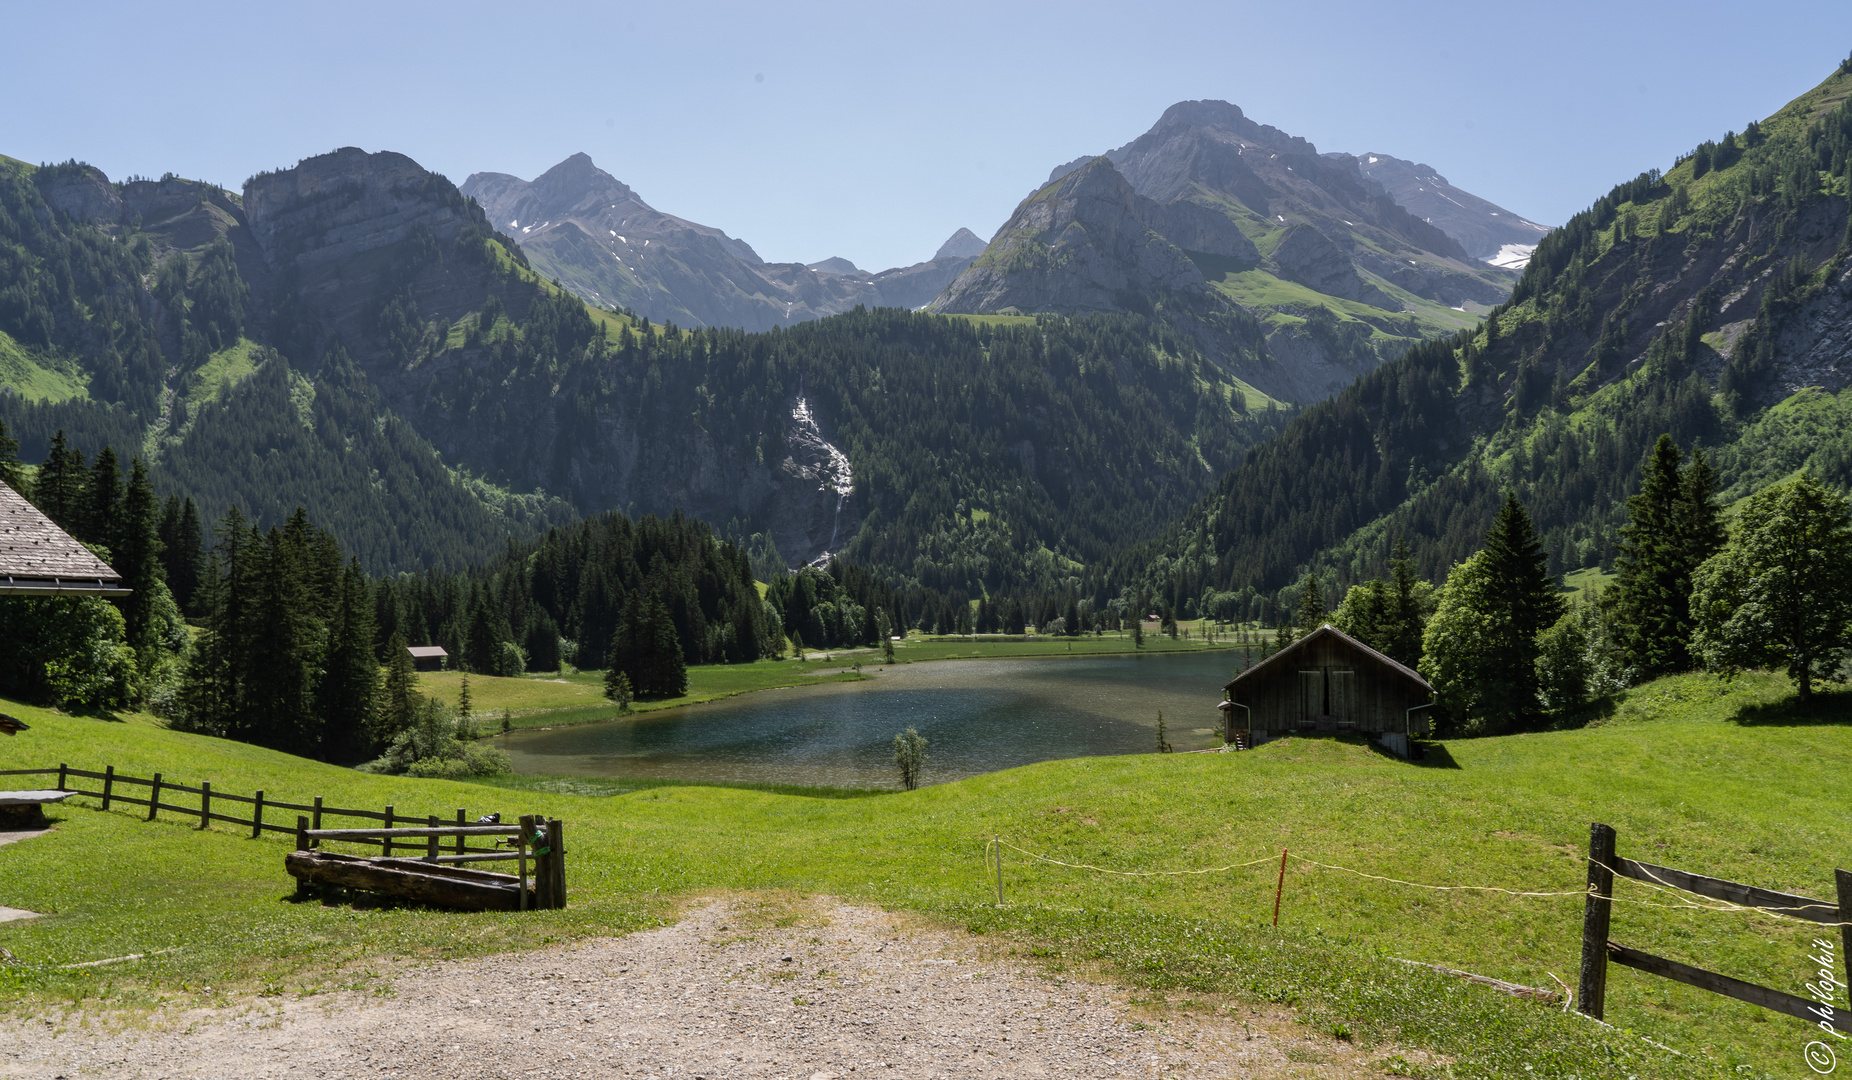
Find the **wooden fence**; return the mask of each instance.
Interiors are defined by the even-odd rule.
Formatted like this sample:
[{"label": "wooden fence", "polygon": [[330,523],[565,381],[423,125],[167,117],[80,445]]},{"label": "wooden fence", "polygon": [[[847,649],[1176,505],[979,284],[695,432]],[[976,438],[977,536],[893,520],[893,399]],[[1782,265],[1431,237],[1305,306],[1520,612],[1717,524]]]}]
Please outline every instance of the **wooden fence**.
[{"label": "wooden fence", "polygon": [[1598,1020],[1603,1019],[1607,964],[1612,962],[1815,1023],[1824,1022],[1841,1031],[1852,1031],[1852,1010],[1782,992],[1626,947],[1608,939],[1615,875],[1655,885],[1672,887],[1713,899],[1839,928],[1848,983],[1852,983],[1852,871],[1836,870],[1838,901],[1832,902],[1778,892],[1620,857],[1616,851],[1616,831],[1609,825],[1595,822],[1591,827],[1586,905],[1577,1004],[1578,1011]]},{"label": "wooden fence", "polygon": [[[431,828],[447,823],[447,816],[404,814],[387,804],[382,811],[327,806],[319,795],[307,805],[268,798],[262,789],[249,796],[214,790],[209,780],[196,787],[166,780],[159,771],[147,779],[116,772],[112,765],[99,772],[74,768],[62,763],[55,768],[0,770],[0,776],[56,776],[56,789],[98,798],[104,811],[119,803],[147,808],[146,820],[155,820],[162,811],[195,817],[201,830],[215,821],[250,829],[252,839],[266,831],[295,837],[299,831],[292,817],[287,824],[280,814],[308,815],[311,830],[323,830],[325,819],[342,818],[378,822],[383,826],[346,842],[379,845],[384,855],[392,856],[396,848],[426,849],[427,844],[407,844],[399,839],[400,834],[381,832],[404,826]],[[515,854],[500,848],[468,847],[465,834],[456,834],[446,851],[453,855],[492,855],[499,858],[515,858]],[[249,818],[223,813],[217,807],[229,805],[249,808]],[[73,778],[101,781],[96,791],[70,785]],[[466,808],[455,808],[454,825],[472,825]],[[187,795],[197,797],[197,805],[182,805],[168,800]],[[508,833],[512,824],[491,827],[490,833]],[[265,820],[266,811],[281,812],[276,820]],[[146,795],[129,794],[123,788],[146,791]]]}]

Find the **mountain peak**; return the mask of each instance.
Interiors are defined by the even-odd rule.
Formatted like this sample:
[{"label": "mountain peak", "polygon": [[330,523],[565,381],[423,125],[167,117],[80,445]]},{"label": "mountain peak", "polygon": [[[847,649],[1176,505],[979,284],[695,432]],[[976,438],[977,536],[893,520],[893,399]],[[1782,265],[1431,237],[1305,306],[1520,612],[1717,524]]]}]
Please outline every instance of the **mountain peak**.
[{"label": "mountain peak", "polygon": [[982,253],[987,244],[967,228],[961,227],[940,246],[933,257],[934,261],[945,258],[974,258]]},{"label": "mountain peak", "polygon": [[1206,99],[1178,102],[1169,107],[1161,116],[1156,126],[1222,127],[1237,129],[1242,126],[1253,126],[1239,106],[1221,100]]},{"label": "mountain peak", "polygon": [[583,152],[577,152],[546,171],[532,181],[533,188],[546,201],[570,204],[592,194],[608,198],[632,198],[634,193],[628,186],[597,167],[589,155]]}]

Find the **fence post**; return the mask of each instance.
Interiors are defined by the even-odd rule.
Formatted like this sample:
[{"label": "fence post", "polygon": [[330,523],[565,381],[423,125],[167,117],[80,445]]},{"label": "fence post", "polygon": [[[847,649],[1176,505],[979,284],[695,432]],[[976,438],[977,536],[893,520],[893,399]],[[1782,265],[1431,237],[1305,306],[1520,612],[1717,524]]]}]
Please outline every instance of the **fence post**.
[{"label": "fence post", "polygon": [[[385,819],[384,828],[389,829],[395,827],[395,809],[393,805],[386,805],[385,810]],[[392,856],[393,844],[391,836],[383,836],[382,841],[382,855],[388,857]]]},{"label": "fence post", "polygon": [[[312,828],[319,831],[322,827],[322,813],[323,797],[318,795],[313,798],[313,807]],[[319,839],[314,843],[319,844]]]},{"label": "fence post", "polygon": [[[545,845],[537,841],[535,830],[536,824],[534,815],[522,815],[519,820],[523,849],[524,853],[530,843],[534,849],[534,908],[541,909],[548,907],[547,899],[550,891],[547,883],[545,857],[539,853]],[[525,876],[525,856],[522,860],[522,871]]]},{"label": "fence post", "polygon": [[518,910],[525,912],[528,907],[527,872],[527,858],[529,831],[532,826],[532,817],[521,817],[517,823],[518,831]]},{"label": "fence post", "polygon": [[1837,898],[1838,902],[1838,919],[1841,928],[1842,946],[1844,951],[1843,960],[1848,975],[1847,984],[1852,987],[1852,872],[1844,869],[1836,869]]},{"label": "fence post", "polygon": [[[439,837],[434,833],[427,837],[427,847],[426,860],[430,862],[436,862],[439,851]],[[428,815],[428,827],[434,829],[438,828],[438,818],[434,815]]]},{"label": "fence post", "polygon": [[105,812],[110,808],[113,786],[113,780],[114,774],[113,765],[107,765],[105,770],[104,785],[102,797],[102,808]]},{"label": "fence post", "polygon": [[203,830],[209,827],[210,815],[211,787],[209,781],[201,781],[201,804],[199,829]]},{"label": "fence post", "polygon": [[155,821],[159,805],[159,799],[162,782],[162,776],[161,772],[155,772],[152,777],[149,801],[148,821]]},{"label": "fence post", "polygon": [[[460,855],[465,853],[465,839],[461,834],[455,838],[455,853]],[[459,807],[457,810],[456,824],[461,827],[466,825],[466,808]]]},{"label": "fence post", "polygon": [[260,789],[254,793],[253,816],[253,824],[252,839],[260,838],[263,825],[264,791]]},{"label": "fence post", "polygon": [[1607,942],[1609,932],[1616,846],[1616,832],[1611,826],[1595,822],[1591,826],[1587,882],[1589,891],[1585,903],[1585,918],[1576,1010],[1597,1020],[1603,1019],[1607,965]]},{"label": "fence post", "polygon": [[304,851],[309,850],[311,842],[307,834],[309,830],[309,818],[305,815],[297,815],[297,851]]},{"label": "fence post", "polygon": [[558,819],[549,819],[546,830],[548,845],[551,849],[553,887],[552,892],[553,907],[563,909],[567,907],[566,877],[564,856],[566,852],[563,841],[563,822]]},{"label": "fence post", "polygon": [[67,784],[67,776],[68,768],[67,764],[60,762],[58,770],[58,777],[57,790],[61,791],[66,790]]}]

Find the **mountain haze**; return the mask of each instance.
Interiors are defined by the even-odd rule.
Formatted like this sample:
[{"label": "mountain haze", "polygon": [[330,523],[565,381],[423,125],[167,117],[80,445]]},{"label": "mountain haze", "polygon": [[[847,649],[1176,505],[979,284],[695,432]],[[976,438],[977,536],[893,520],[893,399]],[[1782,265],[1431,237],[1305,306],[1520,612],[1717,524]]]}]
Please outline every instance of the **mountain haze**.
[{"label": "mountain haze", "polygon": [[742,239],[650,208],[631,188],[596,167],[588,156],[580,152],[529,182],[503,173],[475,173],[460,189],[481,204],[496,227],[520,243],[534,268],[596,306],[627,308],[651,319],[695,327],[726,326],[757,330],[789,325],[863,306],[920,308],[970,263],[973,235],[961,228],[931,260],[878,273],[865,272],[838,257],[811,264],[767,263]]}]

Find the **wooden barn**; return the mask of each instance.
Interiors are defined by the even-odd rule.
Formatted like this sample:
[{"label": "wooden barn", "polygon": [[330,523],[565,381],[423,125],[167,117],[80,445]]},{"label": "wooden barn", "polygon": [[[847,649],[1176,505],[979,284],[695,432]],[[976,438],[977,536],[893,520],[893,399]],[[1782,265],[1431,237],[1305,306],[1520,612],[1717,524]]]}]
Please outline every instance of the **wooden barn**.
[{"label": "wooden barn", "polygon": [[1429,726],[1425,711],[1431,704],[1431,687],[1418,673],[1327,624],[1239,674],[1226,687],[1222,705],[1226,741],[1250,747],[1294,731],[1326,733],[1366,733],[1398,756],[1410,756],[1409,736],[1428,734]]},{"label": "wooden barn", "polygon": [[415,671],[442,671],[447,666],[448,654],[442,646],[408,646],[406,651],[410,655]]}]

